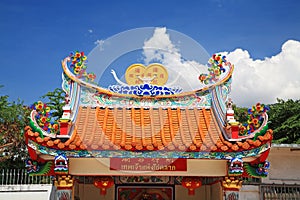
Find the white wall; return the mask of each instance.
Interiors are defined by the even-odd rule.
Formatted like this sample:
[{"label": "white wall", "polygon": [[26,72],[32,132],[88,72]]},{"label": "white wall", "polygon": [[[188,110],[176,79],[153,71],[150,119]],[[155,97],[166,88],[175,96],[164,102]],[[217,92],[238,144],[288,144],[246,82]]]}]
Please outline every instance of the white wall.
[{"label": "white wall", "polygon": [[[290,144],[273,144],[269,155],[267,159],[270,163],[269,175],[265,178],[262,178],[262,183],[267,184],[300,184],[300,145]],[[245,200],[255,200],[259,199],[259,185],[243,185],[240,191],[239,196],[240,194],[240,199]]]},{"label": "white wall", "polygon": [[50,198],[52,188],[52,184],[46,184],[42,185],[1,185],[0,188],[0,199],[19,200],[27,200],[31,199],[38,200],[49,200]]},{"label": "white wall", "polygon": [[257,185],[243,185],[243,186],[240,191],[239,195],[239,199],[244,200],[258,200],[260,198],[259,195],[259,186]]},{"label": "white wall", "polygon": [[270,163],[269,175],[265,178],[261,179],[263,183],[273,184],[300,184],[300,145],[290,144],[273,144],[269,155],[267,159]]}]

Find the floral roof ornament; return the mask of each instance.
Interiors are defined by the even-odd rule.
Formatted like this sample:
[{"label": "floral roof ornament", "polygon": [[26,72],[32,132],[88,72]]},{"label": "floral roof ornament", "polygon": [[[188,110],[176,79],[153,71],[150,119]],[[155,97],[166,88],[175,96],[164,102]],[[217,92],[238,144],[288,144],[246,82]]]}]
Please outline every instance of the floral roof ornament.
[{"label": "floral roof ornament", "polygon": [[224,66],[229,64],[226,59],[226,56],[222,56],[221,54],[213,54],[213,56],[209,59],[208,64],[209,62],[208,68],[209,74],[203,74],[205,73],[200,74],[199,78],[200,82],[201,82],[207,85],[207,84],[211,84],[217,82],[222,74],[225,73],[226,70],[225,70]]},{"label": "floral roof ornament", "polygon": [[96,77],[95,73],[91,72],[87,73],[86,71],[87,67],[86,65],[87,61],[87,57],[84,54],[84,52],[74,51],[76,52],[71,52],[69,56],[70,58],[70,63],[71,61],[70,68],[74,71],[72,71],[78,78],[82,78],[86,80],[85,81],[89,82],[93,82],[94,81]]},{"label": "floral roof ornament", "polygon": [[49,106],[48,106],[41,101],[37,101],[39,102],[35,102],[31,107],[32,110],[36,112],[35,116],[35,120],[39,127],[43,129],[45,131],[49,133],[57,134],[59,131],[59,125],[55,118],[52,116],[52,112]]},{"label": "floral roof ornament", "polygon": [[241,125],[240,124],[239,133],[241,135],[245,135],[250,134],[259,129],[262,125],[265,119],[264,118],[264,117],[269,109],[269,107],[263,104],[257,103],[257,104],[248,109],[248,113],[247,118],[248,118],[247,122]]}]

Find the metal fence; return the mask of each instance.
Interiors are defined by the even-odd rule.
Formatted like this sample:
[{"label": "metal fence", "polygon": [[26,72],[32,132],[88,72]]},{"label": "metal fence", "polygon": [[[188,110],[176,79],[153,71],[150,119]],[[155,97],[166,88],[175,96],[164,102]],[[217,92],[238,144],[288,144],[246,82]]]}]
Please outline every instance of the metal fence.
[{"label": "metal fence", "polygon": [[3,169],[1,170],[0,171],[0,184],[3,185],[15,185],[34,184],[52,184],[52,177],[50,176],[29,176],[26,169]]},{"label": "metal fence", "polygon": [[266,200],[300,200],[300,185],[288,185],[282,184],[284,185],[277,185],[274,184],[270,185],[260,185],[260,192],[261,198],[259,199]]}]

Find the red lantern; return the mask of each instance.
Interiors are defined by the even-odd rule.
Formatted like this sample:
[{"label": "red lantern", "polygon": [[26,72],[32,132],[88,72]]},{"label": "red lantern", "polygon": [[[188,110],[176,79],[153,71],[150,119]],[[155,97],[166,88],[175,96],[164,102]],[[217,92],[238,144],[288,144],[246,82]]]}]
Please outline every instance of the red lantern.
[{"label": "red lantern", "polygon": [[99,177],[94,180],[94,186],[100,189],[100,195],[106,195],[106,190],[114,185],[114,181],[112,177]]},{"label": "red lantern", "polygon": [[195,195],[195,189],[200,187],[202,184],[201,180],[199,179],[201,178],[195,177],[184,177],[182,180],[182,186],[188,189],[188,195]]}]

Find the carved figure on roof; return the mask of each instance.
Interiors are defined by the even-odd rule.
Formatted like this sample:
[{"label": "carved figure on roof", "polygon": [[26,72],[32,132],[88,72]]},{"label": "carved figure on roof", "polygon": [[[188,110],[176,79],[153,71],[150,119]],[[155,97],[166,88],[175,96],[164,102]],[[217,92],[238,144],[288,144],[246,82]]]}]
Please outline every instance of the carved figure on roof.
[{"label": "carved figure on roof", "polygon": [[27,169],[27,173],[30,175],[47,175],[50,171],[52,167],[52,161],[45,162],[43,163],[36,161],[38,160],[27,159],[25,162],[25,166]]},{"label": "carved figure on roof", "polygon": [[228,123],[232,123],[236,122],[235,118],[234,117],[234,111],[232,106],[233,102],[232,104],[232,100],[233,99],[229,98],[227,104],[227,108],[226,115],[227,121]]},{"label": "carved figure on roof", "polygon": [[123,82],[117,77],[116,73],[112,68],[111,72],[114,78],[118,84],[126,86],[129,85]]},{"label": "carved figure on roof", "polygon": [[257,167],[256,172],[260,175],[268,175],[268,170],[270,167],[270,163],[268,161],[264,161],[266,162],[260,163],[258,165],[258,169]]},{"label": "carved figure on roof", "polygon": [[260,178],[262,177],[266,177],[268,175],[268,171],[270,167],[270,163],[267,161],[265,161],[257,164],[245,163],[245,170],[249,176],[254,177]]},{"label": "carved figure on roof", "polygon": [[[116,72],[112,69],[111,72],[114,78],[119,85],[110,85],[109,88],[111,91],[122,94],[134,94],[140,96],[148,96],[167,95],[180,93],[183,89],[179,87],[169,87],[165,85],[168,79],[168,74],[166,68],[160,64],[154,63],[146,67],[141,64],[134,64],[128,67],[125,74],[126,83],[122,82],[117,76]],[[176,82],[179,77],[179,74],[176,78]],[[174,82],[170,83],[174,85]]]}]

